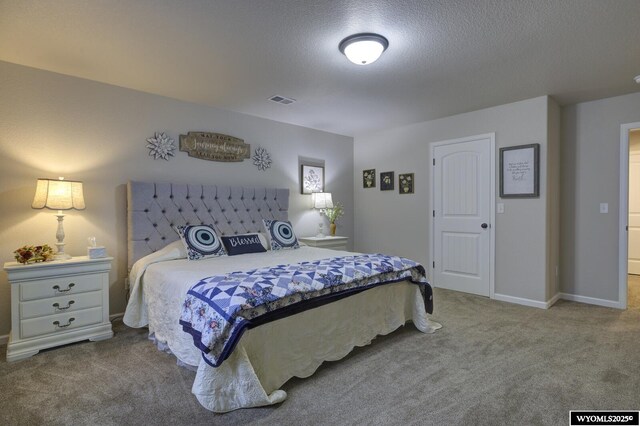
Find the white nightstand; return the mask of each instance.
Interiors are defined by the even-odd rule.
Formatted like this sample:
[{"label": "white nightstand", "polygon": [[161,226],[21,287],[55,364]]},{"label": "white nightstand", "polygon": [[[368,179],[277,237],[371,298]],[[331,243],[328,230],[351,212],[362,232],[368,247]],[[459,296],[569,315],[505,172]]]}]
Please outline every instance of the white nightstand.
[{"label": "white nightstand", "polygon": [[12,329],[7,348],[7,361],[13,361],[29,357],[36,354],[43,349],[88,339],[93,341],[111,338],[113,334],[109,317],[109,273],[113,258],[90,259],[86,257],[74,257],[70,260],[38,263],[23,265],[16,262],[5,263],[4,268],[7,273],[11,287],[11,307]]},{"label": "white nightstand", "polygon": [[336,250],[340,250],[347,251],[348,237],[338,236],[327,236],[325,237],[306,237],[298,238],[299,241],[304,243],[309,246]]}]

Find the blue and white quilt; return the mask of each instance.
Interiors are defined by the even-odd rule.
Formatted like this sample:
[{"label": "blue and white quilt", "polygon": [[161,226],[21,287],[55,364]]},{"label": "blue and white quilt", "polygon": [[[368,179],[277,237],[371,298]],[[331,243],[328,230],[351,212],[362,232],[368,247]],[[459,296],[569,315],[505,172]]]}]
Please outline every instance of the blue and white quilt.
[{"label": "blue and white quilt", "polygon": [[424,296],[426,311],[432,313],[432,294],[423,266],[406,258],[376,254],[353,255],[257,269],[214,276],[202,279],[188,291],[182,310],[180,322],[184,330],[193,336],[195,345],[202,351],[205,361],[215,367],[219,366],[231,353],[245,330],[257,324],[291,314],[380,285],[407,280],[419,285]]}]

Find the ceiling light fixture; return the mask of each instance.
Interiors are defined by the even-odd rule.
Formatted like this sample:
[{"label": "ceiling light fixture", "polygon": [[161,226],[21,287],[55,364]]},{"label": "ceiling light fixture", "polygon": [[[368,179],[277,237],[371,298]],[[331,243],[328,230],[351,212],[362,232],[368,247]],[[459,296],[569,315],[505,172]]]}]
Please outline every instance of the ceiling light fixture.
[{"label": "ceiling light fixture", "polygon": [[640,84],[640,75],[639,75],[634,78],[634,79],[636,83]]},{"label": "ceiling light fixture", "polygon": [[339,45],[339,49],[352,63],[359,65],[367,65],[376,61],[387,48],[389,44],[388,40],[384,37],[380,35],[371,33],[362,33],[349,36],[342,40]]}]

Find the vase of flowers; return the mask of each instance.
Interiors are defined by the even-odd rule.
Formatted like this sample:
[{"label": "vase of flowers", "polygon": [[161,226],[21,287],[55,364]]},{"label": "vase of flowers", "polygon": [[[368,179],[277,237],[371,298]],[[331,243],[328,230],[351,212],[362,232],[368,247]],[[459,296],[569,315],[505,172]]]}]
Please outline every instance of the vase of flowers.
[{"label": "vase of flowers", "polygon": [[49,245],[45,244],[43,245],[34,246],[32,245],[27,245],[20,248],[14,251],[14,256],[17,262],[24,264],[53,260],[54,256],[52,248]]},{"label": "vase of flowers", "polygon": [[344,213],[344,209],[341,203],[337,202],[334,207],[325,209],[325,214],[329,220],[330,224],[330,232],[331,236],[335,236],[336,232],[336,226],[337,228],[336,222]]}]

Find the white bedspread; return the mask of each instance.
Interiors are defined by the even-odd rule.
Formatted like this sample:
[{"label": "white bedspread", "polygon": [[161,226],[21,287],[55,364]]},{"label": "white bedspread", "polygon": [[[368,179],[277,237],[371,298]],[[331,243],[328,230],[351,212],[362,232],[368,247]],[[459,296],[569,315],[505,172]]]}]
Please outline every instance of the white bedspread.
[{"label": "white bedspread", "polygon": [[353,253],[306,247],[295,250],[274,251],[193,261],[184,260],[184,249],[179,240],[161,250],[138,261],[131,270],[131,294],[123,322],[132,327],[141,327],[147,325],[158,341],[166,344],[176,357],[186,364],[198,367],[192,391],[204,407],[215,412],[225,412],[240,408],[268,405],[283,401],[287,394],[278,388],[292,377],[309,377],[323,362],[341,359],[355,347],[369,344],[375,336],[389,333],[411,320],[420,331],[430,334],[441,326],[427,319],[422,296],[417,285],[407,282],[403,282],[377,287],[341,300],[248,330],[230,357],[217,368],[212,368],[202,360],[200,351],[194,346],[191,335],[184,332],[178,322],[186,291],[200,279],[217,274],[344,255]]}]

